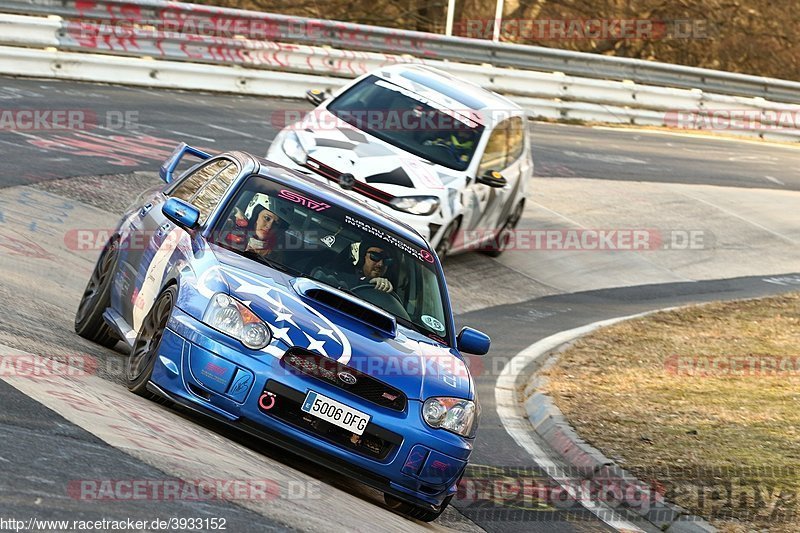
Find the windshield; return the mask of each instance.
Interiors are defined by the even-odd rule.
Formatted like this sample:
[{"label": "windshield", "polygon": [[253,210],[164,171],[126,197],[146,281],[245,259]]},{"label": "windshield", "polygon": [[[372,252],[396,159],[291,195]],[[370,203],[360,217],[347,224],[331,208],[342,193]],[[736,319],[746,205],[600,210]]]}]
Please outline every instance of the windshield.
[{"label": "windshield", "polygon": [[351,125],[401,149],[437,164],[456,170],[466,170],[472,158],[484,128],[463,114],[438,105],[424,97],[392,83],[374,76],[366,78],[331,102],[327,108],[329,112]]},{"label": "windshield", "polygon": [[371,221],[264,177],[251,175],[239,191],[211,233],[210,241],[298,277],[306,277],[353,294],[395,316],[400,324],[415,330],[432,339],[449,345],[450,323],[443,298],[442,284],[432,254]]}]

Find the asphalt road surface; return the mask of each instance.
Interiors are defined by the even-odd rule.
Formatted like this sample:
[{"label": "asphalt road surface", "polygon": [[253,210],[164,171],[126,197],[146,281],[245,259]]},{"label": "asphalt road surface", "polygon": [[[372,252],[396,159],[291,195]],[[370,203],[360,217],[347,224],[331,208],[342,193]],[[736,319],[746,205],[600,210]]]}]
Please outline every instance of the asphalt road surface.
[{"label": "asphalt road surface", "polygon": [[[0,159],[0,186],[9,186],[45,180],[84,175],[96,175],[152,169],[180,141],[217,151],[239,149],[262,155],[275,134],[299,112],[310,109],[311,105],[303,101],[174,91],[157,91],[141,88],[98,85],[73,82],[5,78],[0,93],[0,109],[5,110],[69,111],[75,113],[77,128],[69,130],[19,129],[0,128],[0,145],[8,156]],[[775,144],[735,141],[710,137],[683,137],[643,131],[635,132],[541,123],[534,123],[534,146],[536,176],[683,183],[800,190],[800,176],[795,170],[800,164],[800,149]]]}]

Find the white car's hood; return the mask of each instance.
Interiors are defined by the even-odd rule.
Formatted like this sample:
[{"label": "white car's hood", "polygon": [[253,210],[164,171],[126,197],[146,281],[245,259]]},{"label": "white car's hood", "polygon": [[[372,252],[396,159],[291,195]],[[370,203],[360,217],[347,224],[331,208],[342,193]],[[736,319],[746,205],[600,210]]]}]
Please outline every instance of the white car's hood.
[{"label": "white car's hood", "polygon": [[353,127],[324,110],[316,110],[294,129],[301,143],[310,157],[342,173],[351,173],[357,180],[396,196],[432,195],[444,199],[448,197],[447,189],[461,189],[465,183],[465,173],[449,169],[422,159]]}]

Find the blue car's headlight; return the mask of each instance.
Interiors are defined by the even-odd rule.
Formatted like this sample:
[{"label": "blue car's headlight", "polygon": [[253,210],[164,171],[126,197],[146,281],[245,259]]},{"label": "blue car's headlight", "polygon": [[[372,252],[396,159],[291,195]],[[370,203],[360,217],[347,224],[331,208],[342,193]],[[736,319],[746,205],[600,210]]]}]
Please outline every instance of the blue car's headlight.
[{"label": "blue car's headlight", "polygon": [[296,133],[289,131],[282,144],[282,149],[289,158],[300,165],[305,165],[307,161],[308,155],[306,151],[303,147]]},{"label": "blue car's headlight", "polygon": [[268,326],[243,304],[223,293],[217,293],[211,300],[204,314],[203,322],[215,329],[240,341],[246,347],[255,350],[259,350],[270,344],[272,337],[271,331]]},{"label": "blue car's headlight", "polygon": [[462,436],[469,437],[473,436],[476,419],[476,404],[472,401],[458,398],[434,397],[426,400],[423,405],[422,410],[423,418],[429,426],[439,429],[445,429]]}]

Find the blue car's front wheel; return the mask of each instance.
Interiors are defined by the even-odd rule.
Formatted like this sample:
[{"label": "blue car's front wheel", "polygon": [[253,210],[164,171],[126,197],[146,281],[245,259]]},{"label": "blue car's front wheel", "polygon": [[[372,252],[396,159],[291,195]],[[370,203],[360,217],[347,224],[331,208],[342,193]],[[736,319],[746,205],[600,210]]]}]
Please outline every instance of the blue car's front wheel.
[{"label": "blue car's front wheel", "polygon": [[174,307],[177,295],[177,288],[173,285],[164,290],[157,299],[143,321],[129,356],[126,371],[127,382],[129,390],[141,396],[155,400],[156,396],[147,390],[147,384],[151,378],[161,341],[169,318]]}]

